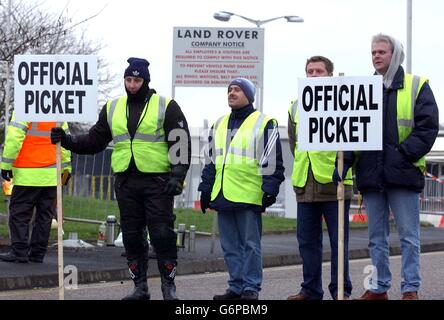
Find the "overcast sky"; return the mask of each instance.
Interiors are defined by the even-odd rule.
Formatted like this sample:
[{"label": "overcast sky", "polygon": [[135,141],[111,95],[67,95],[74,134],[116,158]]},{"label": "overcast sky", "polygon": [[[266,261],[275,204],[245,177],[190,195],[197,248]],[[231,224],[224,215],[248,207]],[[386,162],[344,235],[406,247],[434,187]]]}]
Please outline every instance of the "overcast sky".
[{"label": "overcast sky", "polygon": [[[406,46],[407,0],[266,0],[165,0],[157,1],[135,0],[71,0],[68,5],[68,15],[79,21],[106,6],[105,10],[87,26],[89,38],[100,40],[107,46],[102,53],[110,63],[113,70],[120,77],[127,66],[127,58],[131,56],[144,57],[150,62],[151,86],[164,95],[171,95],[173,27],[231,27],[254,28],[253,24],[234,16],[228,23],[213,19],[213,13],[220,10],[229,11],[254,19],[263,20],[284,15],[297,15],[304,18],[305,23],[288,23],[283,19],[265,23],[264,112],[278,119],[280,125],[286,126],[290,101],[296,98],[298,77],[305,77],[305,60],[311,55],[325,55],[335,63],[335,76],[341,71],[350,76],[365,76],[374,73],[371,61],[370,48],[372,36],[380,32],[395,36]],[[439,106],[444,104],[444,65],[443,60],[444,40],[441,34],[444,29],[444,2],[440,0],[413,0],[413,31],[412,70],[415,74],[427,76]],[[204,118],[211,123],[223,114],[230,111],[227,102],[225,88],[176,88],[175,98],[184,111],[190,125],[194,127],[202,126]],[[46,0],[45,4],[52,10],[61,10],[66,2],[58,0]],[[120,91],[110,93],[110,98],[124,93],[123,82]],[[444,112],[440,113],[440,123],[444,122]]]}]

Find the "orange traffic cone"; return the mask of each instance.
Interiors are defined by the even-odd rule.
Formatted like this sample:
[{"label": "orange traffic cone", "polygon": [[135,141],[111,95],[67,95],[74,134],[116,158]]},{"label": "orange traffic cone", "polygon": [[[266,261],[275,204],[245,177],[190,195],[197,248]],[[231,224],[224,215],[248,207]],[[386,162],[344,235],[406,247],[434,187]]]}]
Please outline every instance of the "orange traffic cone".
[{"label": "orange traffic cone", "polygon": [[442,216],[441,219],[440,223],[438,227],[440,228],[444,228],[444,216]]}]

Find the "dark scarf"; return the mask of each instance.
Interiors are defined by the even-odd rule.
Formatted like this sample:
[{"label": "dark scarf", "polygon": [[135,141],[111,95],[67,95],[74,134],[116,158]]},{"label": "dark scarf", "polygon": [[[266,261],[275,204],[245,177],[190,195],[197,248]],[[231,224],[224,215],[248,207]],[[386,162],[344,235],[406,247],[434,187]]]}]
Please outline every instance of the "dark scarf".
[{"label": "dark scarf", "polygon": [[127,95],[128,99],[128,103],[132,104],[133,103],[143,103],[147,97],[149,92],[149,87],[147,82],[145,80],[139,90],[139,91],[134,94],[132,94],[125,88]]},{"label": "dark scarf", "polygon": [[128,105],[127,126],[131,138],[133,138],[136,131],[137,127],[145,105],[149,96],[150,89],[147,82],[145,80],[142,86],[136,94],[132,94],[127,91],[128,101],[127,100]]}]

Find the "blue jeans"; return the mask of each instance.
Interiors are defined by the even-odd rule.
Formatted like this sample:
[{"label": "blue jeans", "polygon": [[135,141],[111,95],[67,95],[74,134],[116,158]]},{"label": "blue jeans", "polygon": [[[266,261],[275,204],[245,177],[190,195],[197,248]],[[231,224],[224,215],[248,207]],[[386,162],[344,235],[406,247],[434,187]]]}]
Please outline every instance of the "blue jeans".
[{"label": "blue jeans", "polygon": [[420,273],[420,230],[419,207],[419,193],[407,189],[399,188],[386,189],[384,192],[366,192],[363,196],[369,223],[368,231],[369,233],[369,249],[372,263],[376,268],[377,274],[374,274],[370,281],[371,287],[371,291],[375,293],[382,293],[388,291],[391,286],[391,273],[389,267],[389,234],[390,230],[389,219],[390,208],[394,216],[398,234],[401,244],[402,263],[401,278],[403,279],[401,283],[401,292],[418,291],[421,282]]},{"label": "blue jeans", "polygon": [[229,275],[228,285],[230,290],[240,295],[244,291],[249,290],[257,292],[261,291],[262,275],[262,259],[261,246],[262,224],[262,218],[261,214],[248,210],[240,211],[222,211],[218,212],[218,219],[220,239],[221,246],[224,254],[224,259],[228,269]]},{"label": "blue jeans", "polygon": [[[332,297],[336,299],[338,283],[337,280],[338,262],[338,201],[327,201],[325,202],[298,202],[297,207],[297,237],[299,245],[299,249],[303,262],[303,279],[301,293],[312,299],[322,299],[324,292],[322,288],[323,233],[322,228],[322,216],[326,222],[330,241],[331,253],[331,281],[329,285],[329,290]],[[344,208],[344,296],[351,296],[352,286],[349,275],[348,241],[349,237],[349,225],[348,216],[350,204],[350,200],[346,200]]]}]

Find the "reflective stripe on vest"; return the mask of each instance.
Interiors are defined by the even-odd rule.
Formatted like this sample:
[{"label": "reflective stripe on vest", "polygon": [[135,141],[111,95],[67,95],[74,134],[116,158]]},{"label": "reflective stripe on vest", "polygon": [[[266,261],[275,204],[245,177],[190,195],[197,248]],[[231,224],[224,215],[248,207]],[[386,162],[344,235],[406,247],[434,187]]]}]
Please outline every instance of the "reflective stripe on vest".
[{"label": "reflective stripe on vest", "polygon": [[[16,168],[56,168],[56,145],[51,143],[50,136],[51,128],[56,127],[56,122],[30,122],[25,131],[26,135],[19,154],[12,165]],[[23,130],[23,124],[12,122],[11,124],[16,127]],[[67,125],[65,122],[64,126],[67,131]]]},{"label": "reflective stripe on vest", "polygon": [[[308,171],[311,164],[311,168],[315,180],[319,183],[323,184],[332,183],[332,177],[335,166],[337,152],[333,151],[299,151],[297,147],[297,132],[298,118],[297,101],[290,106],[289,112],[291,119],[290,119],[294,125],[295,131],[295,138],[294,161],[292,175],[292,180],[293,186],[301,188],[305,186],[308,178]],[[352,185],[352,170],[348,170],[344,184],[348,185]]]},{"label": "reflective stripe on vest", "polygon": [[212,190],[211,199],[214,200],[222,189],[223,194],[226,199],[233,202],[261,205],[263,196],[262,185],[262,178],[261,169],[258,163],[256,152],[260,140],[263,135],[266,124],[272,119],[257,111],[255,111],[246,118],[234,135],[231,141],[229,141],[231,135],[228,131],[229,114],[219,119],[214,126],[214,134],[213,138],[214,144],[213,154],[216,171],[215,181]]},{"label": "reflective stripe on vest", "polygon": [[[402,143],[411,133],[414,127],[414,110],[416,103],[416,99],[421,89],[425,82],[428,82],[428,79],[410,74],[405,74],[404,81],[404,85],[402,89],[397,90],[397,115],[398,131],[399,143]],[[423,172],[425,169],[425,157],[423,157],[413,164]]]},{"label": "reflective stripe on vest", "polygon": [[[54,122],[16,122],[14,114],[8,127],[6,140],[2,158],[1,169],[13,170],[14,180],[14,185],[21,186],[56,186],[57,184],[55,145],[52,145],[50,139],[50,129],[57,124]],[[62,148],[61,152],[62,168],[71,171],[71,152]],[[61,126],[68,132],[68,125],[65,123]]]},{"label": "reflective stripe on vest", "polygon": [[143,110],[134,138],[131,140],[127,127],[127,97],[121,97],[107,103],[107,118],[109,126],[111,129],[114,145],[111,164],[114,172],[124,172],[128,168],[132,155],[139,171],[144,172],[170,172],[170,164],[168,156],[168,147],[163,127],[166,109],[171,99],[153,94]]}]

